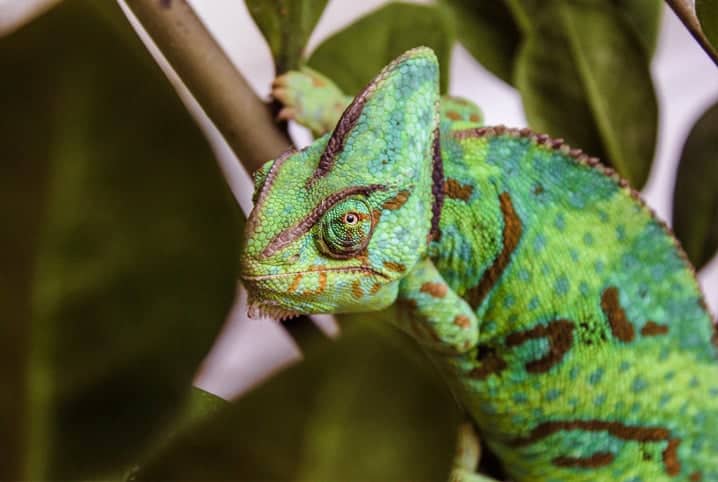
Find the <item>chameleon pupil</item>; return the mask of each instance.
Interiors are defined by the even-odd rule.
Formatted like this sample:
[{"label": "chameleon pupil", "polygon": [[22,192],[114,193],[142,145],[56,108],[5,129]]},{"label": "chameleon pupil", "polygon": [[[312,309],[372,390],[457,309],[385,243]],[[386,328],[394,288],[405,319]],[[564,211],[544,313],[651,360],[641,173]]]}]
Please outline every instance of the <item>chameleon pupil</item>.
[{"label": "chameleon pupil", "polygon": [[345,216],[344,220],[347,225],[353,225],[357,224],[358,220],[358,216],[354,213],[347,213]]}]

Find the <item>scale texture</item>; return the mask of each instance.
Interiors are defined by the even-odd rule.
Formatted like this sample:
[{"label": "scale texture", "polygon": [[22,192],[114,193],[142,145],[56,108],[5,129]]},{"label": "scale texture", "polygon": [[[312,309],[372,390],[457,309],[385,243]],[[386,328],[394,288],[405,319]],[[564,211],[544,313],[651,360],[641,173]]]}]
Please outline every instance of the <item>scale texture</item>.
[{"label": "scale texture", "polygon": [[[621,178],[594,159],[542,134],[501,127],[482,127],[480,110],[463,99],[438,97],[438,62],[429,48],[411,49],[385,68],[356,98],[345,97],[330,81],[314,71],[295,72],[276,79],[275,94],[286,106],[282,117],[296,119],[322,136],[303,151],[287,153],[256,172],[255,207],[248,221],[241,275],[250,293],[250,311],[282,318],[299,313],[338,313],[396,309],[396,324],[416,339],[439,363],[483,442],[498,456],[512,481],[562,481],[679,482],[718,481],[718,351],[715,328],[692,269],[675,238]],[[476,463],[459,454],[452,481],[491,480],[472,471]]]}]

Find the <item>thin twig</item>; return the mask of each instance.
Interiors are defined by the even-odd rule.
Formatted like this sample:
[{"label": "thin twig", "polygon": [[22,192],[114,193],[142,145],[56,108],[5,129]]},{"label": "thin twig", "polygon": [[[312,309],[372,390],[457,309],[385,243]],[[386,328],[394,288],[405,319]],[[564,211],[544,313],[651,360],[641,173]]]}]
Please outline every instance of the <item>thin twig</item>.
[{"label": "thin twig", "polygon": [[252,171],[290,146],[290,141],[274,122],[268,107],[256,96],[247,82],[229,59],[186,0],[126,0],[126,3],[210,118],[214,122],[246,169]]},{"label": "thin twig", "polygon": [[708,40],[703,32],[695,12],[694,2],[690,0],[666,0],[667,3],[707,54],[718,67],[718,53]]}]

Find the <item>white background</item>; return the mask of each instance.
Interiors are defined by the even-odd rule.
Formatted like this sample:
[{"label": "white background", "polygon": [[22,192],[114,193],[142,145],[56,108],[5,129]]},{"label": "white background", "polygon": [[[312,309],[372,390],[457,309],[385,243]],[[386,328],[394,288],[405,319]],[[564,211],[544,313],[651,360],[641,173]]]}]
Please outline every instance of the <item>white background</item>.
[{"label": "white background", "polygon": [[[643,193],[649,205],[664,219],[670,219],[672,194],[675,170],[684,140],[692,125],[707,107],[718,100],[718,70],[698,46],[670,10],[665,7],[658,47],[652,65],[652,73],[659,101],[660,119],[657,153],[649,181]],[[240,299],[229,317],[222,334],[200,370],[196,383],[207,390],[230,399],[273,371],[299,357],[297,349],[278,325],[268,320],[249,320],[244,317],[245,310]],[[267,98],[273,71],[269,50],[249,15],[243,2],[238,0],[189,0],[245,77],[261,98]],[[456,46],[452,55],[450,93],[467,97],[481,106],[488,124],[504,124],[523,127],[526,123],[518,93],[514,89],[491,75],[472,59],[462,47]],[[166,71],[211,141],[236,196],[245,211],[250,208],[251,186],[246,175],[224,142],[196,104],[165,65]],[[331,33],[341,29],[353,20],[387,2],[383,0],[331,0],[309,42],[308,53]],[[54,0],[0,0],[0,32],[37,5]],[[699,276],[713,313],[718,312],[718,257]],[[301,145],[310,139],[301,129],[292,128],[292,132]],[[331,320],[325,318],[321,323],[328,331],[333,332]],[[162,60],[155,50],[155,55],[162,64]]]}]

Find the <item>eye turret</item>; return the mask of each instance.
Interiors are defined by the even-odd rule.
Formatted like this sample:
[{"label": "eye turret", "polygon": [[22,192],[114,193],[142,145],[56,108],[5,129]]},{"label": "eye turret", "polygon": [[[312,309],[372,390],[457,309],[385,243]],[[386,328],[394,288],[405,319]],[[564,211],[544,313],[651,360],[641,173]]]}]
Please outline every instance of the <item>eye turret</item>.
[{"label": "eye turret", "polygon": [[372,233],[372,221],[370,208],[363,198],[356,197],[344,200],[327,211],[321,220],[319,233],[319,244],[325,254],[331,257],[340,259],[354,256],[363,250],[367,245]]}]

